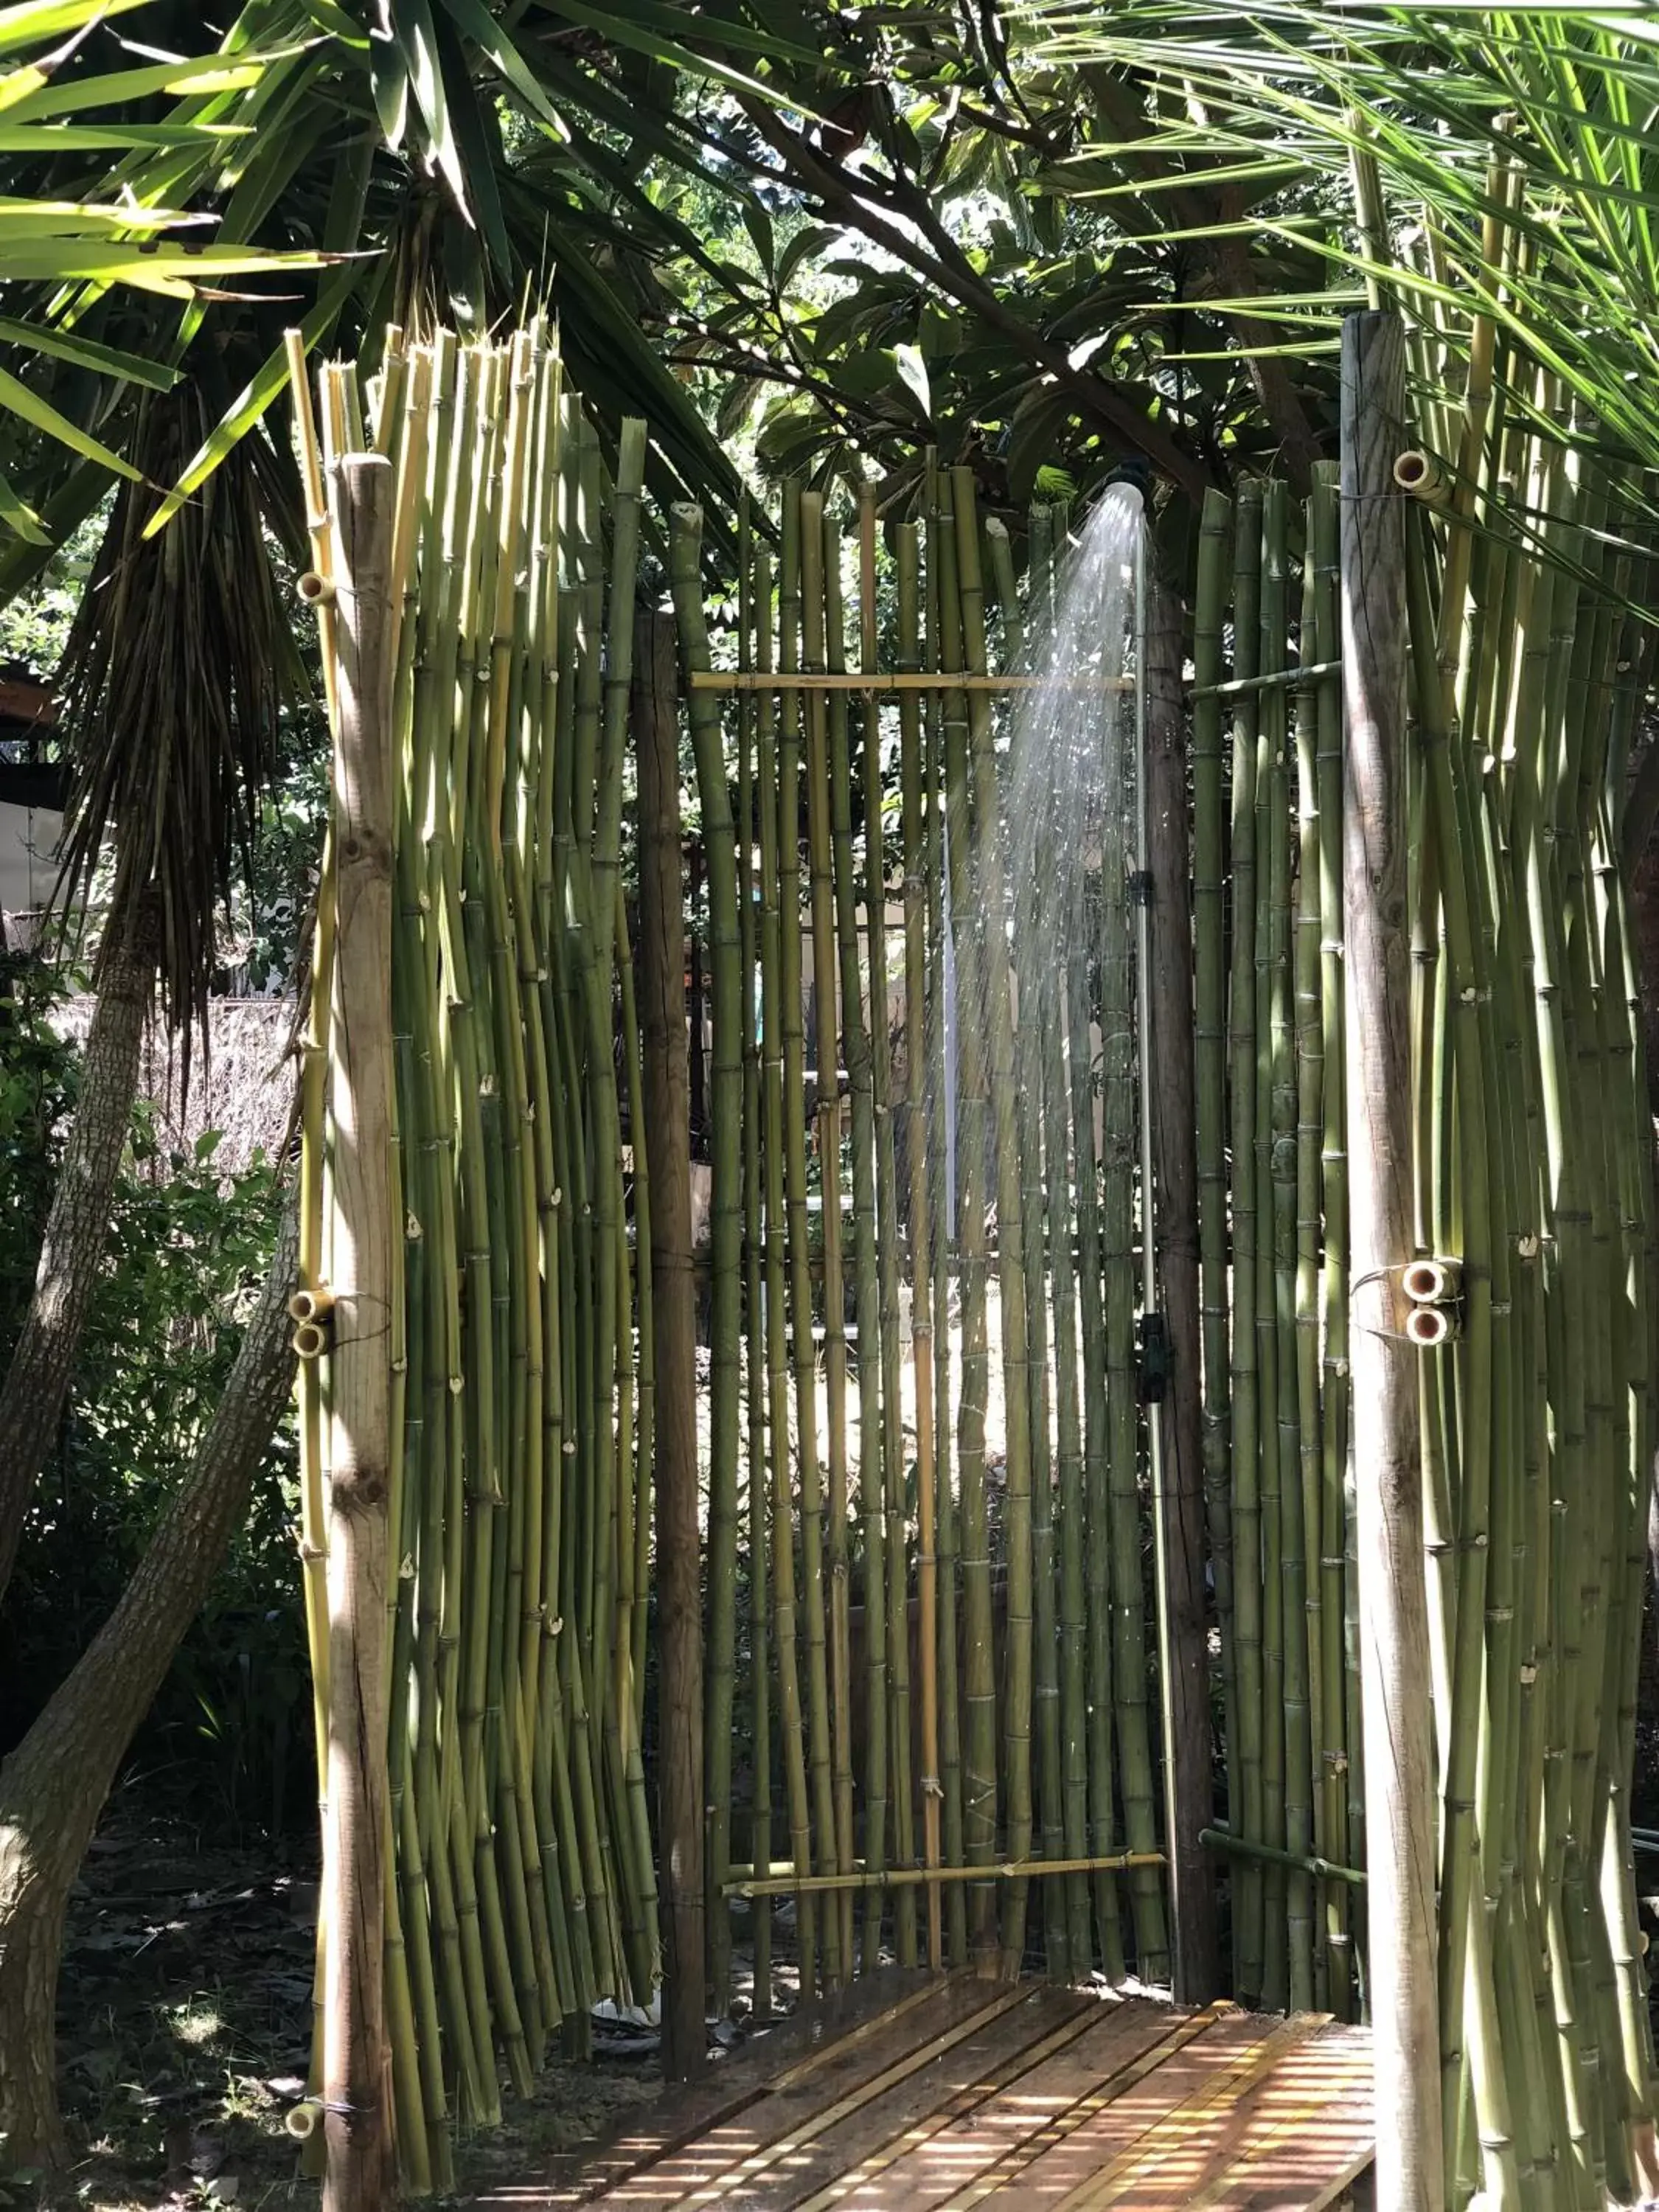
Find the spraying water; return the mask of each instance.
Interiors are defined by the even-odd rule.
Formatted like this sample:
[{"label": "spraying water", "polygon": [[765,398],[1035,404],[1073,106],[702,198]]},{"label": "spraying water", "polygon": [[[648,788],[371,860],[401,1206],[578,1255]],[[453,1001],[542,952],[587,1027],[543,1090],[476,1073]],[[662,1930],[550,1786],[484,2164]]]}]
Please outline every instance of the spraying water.
[{"label": "spraying water", "polygon": [[[1133,1040],[1127,1032],[1104,1040],[1094,1015],[1095,983],[1107,945],[1127,953],[1127,932],[1102,930],[1103,906],[1123,908],[1136,848],[1137,711],[1134,671],[1137,574],[1144,507],[1134,487],[1117,484],[1103,495],[1059,573],[1057,594],[1035,577],[1030,604],[1037,613],[1024,657],[1033,686],[1017,694],[1002,784],[1008,912],[998,920],[1011,933],[1018,1019],[1034,1019],[1042,1005],[1074,1033],[1070,1050],[1094,1075],[1108,1049],[1133,1057]],[[943,1006],[945,1219],[956,1222],[958,1015],[979,1021],[984,1009],[958,1009],[948,866],[945,872]],[[1131,994],[1126,973],[1121,1002],[1127,1010]]]},{"label": "spraying water", "polygon": [[[1036,687],[1018,695],[1012,721],[1006,812],[1011,895],[1028,906],[1017,937],[1051,975],[1086,940],[1091,888],[1106,869],[1132,866],[1136,800],[1134,651],[1137,562],[1143,514],[1140,495],[1132,485],[1109,488],[1091,515],[1062,578],[1051,636],[1031,640]],[[1020,977],[1028,992],[1047,978],[1028,973]]]}]

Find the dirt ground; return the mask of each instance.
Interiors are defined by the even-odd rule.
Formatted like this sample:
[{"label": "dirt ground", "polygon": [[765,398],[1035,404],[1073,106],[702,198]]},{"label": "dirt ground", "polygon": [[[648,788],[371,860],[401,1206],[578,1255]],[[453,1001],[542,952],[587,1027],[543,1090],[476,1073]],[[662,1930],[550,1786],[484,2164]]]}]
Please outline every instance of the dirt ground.
[{"label": "dirt ground", "polygon": [[[314,1853],[296,1843],[276,1851],[204,1849],[190,1831],[119,1802],[94,1842],[72,1905],[58,2018],[60,2084],[71,2146],[68,2167],[56,2179],[0,2183],[0,2205],[77,2206],[116,2212],[234,2204],[257,2212],[316,2206],[316,2184],[301,2179],[283,2117],[304,2088],[311,2003],[316,1873]],[[461,2134],[456,2156],[461,2201],[596,2137],[623,2109],[657,2095],[661,2075],[653,2038],[598,2033],[592,2065],[549,2063],[529,2103],[507,2102],[501,2128]]]}]

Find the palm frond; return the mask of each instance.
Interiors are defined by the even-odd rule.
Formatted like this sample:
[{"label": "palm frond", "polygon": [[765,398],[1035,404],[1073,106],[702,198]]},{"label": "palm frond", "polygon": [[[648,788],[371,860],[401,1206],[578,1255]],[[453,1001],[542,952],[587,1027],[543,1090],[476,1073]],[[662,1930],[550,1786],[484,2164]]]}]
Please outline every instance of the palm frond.
[{"label": "palm frond", "polygon": [[72,779],[59,897],[106,894],[111,912],[128,915],[150,890],[162,910],[162,992],[171,1016],[187,1033],[202,1018],[215,957],[216,914],[251,852],[256,807],[275,770],[279,714],[296,670],[291,630],[267,550],[267,522],[292,535],[295,519],[271,511],[282,474],[263,462],[258,441],[237,447],[158,539],[145,532],[159,484],[171,481],[208,431],[209,412],[200,392],[187,384],[173,394],[145,396],[134,448],[144,481],[121,488],[59,671]]},{"label": "palm frond", "polygon": [[[1318,253],[1338,282],[1358,276],[1388,291],[1449,364],[1466,362],[1473,329],[1489,321],[1499,335],[1498,397],[1520,418],[1570,410],[1599,422],[1636,465],[1659,465],[1659,146],[1647,124],[1659,92],[1659,49],[1652,9],[1628,0],[1589,8],[1541,3],[1502,9],[1363,0],[1336,13],[1307,0],[1272,0],[1235,13],[1188,0],[1096,12],[1066,0],[1016,0],[1012,11],[1031,52],[1050,61],[1126,73],[1179,143],[1182,162],[1219,171],[1248,161],[1299,170],[1281,177],[1281,213],[1263,219],[1263,233],[1285,236],[1296,199],[1318,214],[1315,236],[1297,220],[1297,243]],[[1382,184],[1391,240],[1380,254],[1346,214],[1347,179],[1355,161],[1372,163]],[[1330,319],[1347,303],[1332,293]]]}]

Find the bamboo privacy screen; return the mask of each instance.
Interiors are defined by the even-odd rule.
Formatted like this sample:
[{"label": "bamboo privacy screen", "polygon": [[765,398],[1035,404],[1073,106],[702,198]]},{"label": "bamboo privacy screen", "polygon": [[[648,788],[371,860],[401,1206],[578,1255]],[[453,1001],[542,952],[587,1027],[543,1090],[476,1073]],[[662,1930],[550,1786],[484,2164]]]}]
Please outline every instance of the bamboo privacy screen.
[{"label": "bamboo privacy screen", "polygon": [[[1030,1956],[1057,1974],[1167,1978],[1136,1328],[1137,1232],[1128,850],[1121,828],[1095,863],[1069,961],[1037,942],[1029,884],[1006,881],[1006,695],[990,661],[994,637],[1010,675],[1024,666],[1023,605],[1006,529],[979,516],[972,471],[930,470],[920,514],[878,534],[872,499],[843,522],[816,492],[787,486],[774,545],[744,525],[734,668],[711,672],[696,511],[675,513],[673,569],[708,860],[713,1049],[708,1784],[712,1983],[722,2009],[731,1995],[734,1893],[752,1946],[757,2002],[769,2007],[775,1899],[788,1893],[800,1987],[834,1984],[889,1952],[903,1963],[988,1957],[1016,1972]],[[1051,619],[1064,527],[1045,510],[1034,516],[1030,616]],[[751,1778],[746,1798],[732,1791],[734,1738]],[[883,814],[884,764],[901,798],[891,827]],[[886,923],[902,899],[902,958]]]},{"label": "bamboo privacy screen", "polygon": [[[1510,422],[1487,440],[1479,417],[1453,490],[1419,452],[1401,455],[1396,480],[1424,494],[1407,515],[1412,678],[1411,832],[1417,1263],[1403,1282],[1407,1334],[1421,1346],[1422,1452],[1439,1796],[1440,2032],[1448,2200],[1589,2207],[1640,2189],[1651,2147],[1651,2049],[1628,1825],[1651,1443],[1651,1140],[1614,821],[1636,708],[1632,515],[1565,442]],[[1344,1490],[1352,1407],[1346,1389],[1337,522],[1334,471],[1322,469],[1304,511],[1274,483],[1206,501],[1198,573],[1193,720],[1197,1040],[1207,1487],[1223,1639],[1231,1838],[1232,1917],[1236,1988],[1245,2002],[1356,2011],[1364,1990],[1363,1920],[1351,1871],[1365,1864],[1352,1499]]]},{"label": "bamboo privacy screen", "polygon": [[[400,2157],[411,2186],[449,2185],[451,2110],[485,2121],[499,2115],[498,2051],[523,2094],[559,2026],[580,2049],[597,1998],[649,2003],[658,1966],[653,1863],[641,1750],[652,1419],[650,1302],[624,1220],[620,1086],[638,1124],[639,1064],[619,861],[644,426],[628,424],[612,478],[543,332],[532,326],[503,347],[390,346],[365,421],[353,370],[331,368],[320,380],[321,450],[304,380],[295,389],[324,597],[323,468],[337,454],[377,449],[396,464],[392,726],[398,815],[392,975],[397,1123],[392,1165],[395,1247],[388,1758],[394,1878],[386,1898],[386,1986]],[[307,1591],[320,1714],[326,1711],[326,1613],[320,1575],[326,1315],[302,1324],[301,1411]],[[315,1079],[306,1087],[303,1304],[328,1282],[330,1127]],[[345,1045],[330,1029],[329,869],[324,870],[307,1073]],[[633,1218],[647,1220],[648,1190],[635,1168]]]},{"label": "bamboo privacy screen", "polygon": [[[931,468],[912,514],[878,527],[796,485],[781,513],[739,518],[738,587],[711,636],[696,510],[641,518],[643,426],[629,425],[611,471],[534,328],[501,348],[392,347],[362,417],[349,370],[320,383],[320,441],[301,396],[319,571],[325,577],[325,466],[371,444],[395,463],[397,1215],[386,1967],[401,2158],[412,2185],[444,2185],[451,2113],[498,2110],[497,2060],[526,2086],[550,2035],[580,2045],[599,1996],[648,2003],[659,1970],[645,1745],[653,1413],[649,1224],[625,885],[628,683],[642,526],[679,625],[705,854],[711,1012],[705,1596],[710,1978],[718,2008],[751,1971],[754,2002],[900,1960],[993,1960],[1073,1976],[1168,1973],[1137,1265],[1133,917],[1127,848],[1103,836],[1056,962],[1010,807],[1008,678],[1039,658],[1062,589],[1063,514],[1036,511],[1022,578],[968,471]],[[1585,2207],[1632,2179],[1650,2104],[1645,1976],[1635,1923],[1627,1801],[1651,1439],[1645,1086],[1613,823],[1637,705],[1624,602],[1640,594],[1616,482],[1518,422],[1436,425],[1437,444],[1472,441],[1441,487],[1419,456],[1412,518],[1417,1246],[1424,1451],[1439,1761],[1441,1987],[1446,2147],[1453,2181]],[[1364,1784],[1359,1758],[1358,1580],[1348,1488],[1338,508],[1334,471],[1210,496],[1200,517],[1190,698],[1205,1469],[1229,1819],[1234,1984],[1241,1998],[1358,2015],[1364,2002]],[[307,1052],[301,1364],[305,1558],[321,1711],[331,1033],[327,872]]]}]

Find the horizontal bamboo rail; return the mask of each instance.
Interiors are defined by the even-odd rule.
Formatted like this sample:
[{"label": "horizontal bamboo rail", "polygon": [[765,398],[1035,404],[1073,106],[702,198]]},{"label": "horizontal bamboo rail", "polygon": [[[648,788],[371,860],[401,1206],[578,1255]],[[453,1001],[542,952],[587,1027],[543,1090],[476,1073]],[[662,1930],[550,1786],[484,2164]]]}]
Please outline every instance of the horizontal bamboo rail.
[{"label": "horizontal bamboo rail", "polygon": [[1048,688],[1125,693],[1133,689],[1133,679],[1087,677],[1063,679],[1043,676],[921,671],[876,672],[817,671],[779,672],[720,669],[690,672],[690,689],[729,692],[811,691],[899,694],[908,692],[1016,692]]},{"label": "horizontal bamboo rail", "polygon": [[786,1874],[762,1878],[740,1878],[741,1869],[720,1885],[724,1895],[751,1898],[822,1892],[914,1887],[937,1882],[1023,1881],[1036,1877],[1122,1871],[1166,1865],[1166,1855],[1161,1851],[1123,1852],[1053,1861],[1024,1859],[968,1866],[902,1866],[809,1876]]},{"label": "horizontal bamboo rail", "polygon": [[1340,1865],[1316,1856],[1304,1856],[1237,1837],[1224,1827],[1211,1826],[1200,1831],[1200,1840],[1206,1847],[1224,1854],[1290,1868],[1316,1878],[1364,1887],[1367,1878],[1364,1871]]}]

